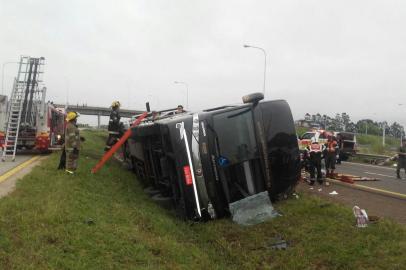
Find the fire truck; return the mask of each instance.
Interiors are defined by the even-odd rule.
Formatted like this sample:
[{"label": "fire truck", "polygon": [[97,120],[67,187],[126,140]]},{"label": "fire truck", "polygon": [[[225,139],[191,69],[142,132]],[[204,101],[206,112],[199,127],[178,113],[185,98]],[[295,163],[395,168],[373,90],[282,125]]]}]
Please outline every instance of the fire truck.
[{"label": "fire truck", "polygon": [[[14,161],[17,150],[37,150],[41,152],[46,152],[51,148],[61,144],[64,132],[65,122],[65,110],[57,108],[50,102],[45,101],[47,90],[42,81],[43,74],[44,58],[34,58],[27,56],[21,56],[17,76],[15,77],[12,92],[9,101],[6,101],[5,124],[0,127],[0,146],[2,150],[2,160],[4,161],[9,157]],[[4,125],[4,131],[2,131]]]},{"label": "fire truck", "polygon": [[327,140],[326,131],[322,130],[313,130],[305,133],[298,139],[298,142],[300,151],[304,151],[306,147],[310,145],[313,138],[315,138],[319,143],[324,144],[328,141]]},{"label": "fire truck", "polygon": [[311,144],[311,141],[314,137],[319,143],[323,144],[327,143],[327,139],[329,133],[334,136],[337,140],[338,144],[338,161],[344,160],[344,161],[355,154],[357,150],[356,141],[356,134],[349,132],[330,132],[323,130],[313,130],[305,133],[298,139],[298,142],[300,151],[304,151],[307,146]]}]

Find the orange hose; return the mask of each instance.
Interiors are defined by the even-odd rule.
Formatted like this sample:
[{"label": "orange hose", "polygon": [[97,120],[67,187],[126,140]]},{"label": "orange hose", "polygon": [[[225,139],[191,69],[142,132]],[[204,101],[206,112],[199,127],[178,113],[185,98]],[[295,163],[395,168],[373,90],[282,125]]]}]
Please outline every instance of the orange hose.
[{"label": "orange hose", "polygon": [[149,113],[145,112],[143,114],[139,116],[136,120],[131,126],[123,135],[116,144],[114,144],[110,150],[106,152],[100,160],[93,168],[91,172],[96,173],[111,157],[126,140],[130,137],[131,133],[131,128],[138,126],[141,122],[147,115]]}]

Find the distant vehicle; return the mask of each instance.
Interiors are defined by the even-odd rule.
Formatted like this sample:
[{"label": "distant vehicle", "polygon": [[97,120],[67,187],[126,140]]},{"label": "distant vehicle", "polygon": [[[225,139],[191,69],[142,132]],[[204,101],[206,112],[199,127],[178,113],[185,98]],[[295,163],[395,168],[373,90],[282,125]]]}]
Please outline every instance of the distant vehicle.
[{"label": "distant vehicle", "polygon": [[[338,156],[338,161],[344,160],[342,161],[348,160],[348,158],[356,153],[356,134],[349,132],[332,132],[333,136],[337,139],[339,150]],[[312,138],[316,138],[319,143],[323,144],[327,143],[327,138],[325,130],[314,130],[305,133],[299,137],[298,142],[300,151],[304,151],[307,146],[311,144]]]},{"label": "distant vehicle", "polygon": [[337,139],[338,144],[339,148],[339,161],[344,160],[342,161],[348,160],[349,157],[354,155],[355,154],[357,150],[356,145],[356,136],[354,133],[348,132],[335,132],[334,134]]},{"label": "distant vehicle", "polygon": [[167,114],[156,121],[148,120],[132,130],[132,135],[126,146],[125,154],[135,173],[156,195],[151,198],[158,200],[166,200],[174,205],[179,215],[192,220],[206,220],[230,215],[230,203],[267,191],[272,200],[292,191],[300,176],[300,158],[294,124],[289,106],[286,101],[280,100],[258,102],[263,98],[263,94],[252,94],[243,98],[245,104],[219,107],[193,113]]},{"label": "distant vehicle", "polygon": [[304,151],[306,147],[310,145],[313,138],[315,138],[317,139],[319,143],[324,144],[327,142],[327,137],[324,130],[315,130],[304,133],[301,137],[300,135],[298,142],[300,151]]}]

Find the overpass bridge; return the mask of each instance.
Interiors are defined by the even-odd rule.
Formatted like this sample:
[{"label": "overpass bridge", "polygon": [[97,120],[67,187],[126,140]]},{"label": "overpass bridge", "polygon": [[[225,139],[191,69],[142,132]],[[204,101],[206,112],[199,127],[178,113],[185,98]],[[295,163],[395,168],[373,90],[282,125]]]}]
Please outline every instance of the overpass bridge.
[{"label": "overpass bridge", "polygon": [[[93,106],[81,105],[69,105],[55,104],[53,105],[59,108],[66,108],[67,111],[74,111],[79,113],[83,115],[94,115],[98,117],[98,127],[100,127],[100,120],[101,116],[110,116],[111,110],[111,108]],[[138,110],[120,109],[120,113],[121,117],[128,118],[130,118],[135,115],[143,113],[145,111]]]}]

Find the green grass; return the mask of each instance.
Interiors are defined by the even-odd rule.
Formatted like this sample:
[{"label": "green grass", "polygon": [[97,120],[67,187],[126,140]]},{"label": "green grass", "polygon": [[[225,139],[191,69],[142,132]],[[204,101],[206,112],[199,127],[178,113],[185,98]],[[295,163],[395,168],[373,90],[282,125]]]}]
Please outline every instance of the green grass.
[{"label": "green grass", "polygon": [[[81,152],[79,173],[74,177],[55,170],[58,162],[58,154],[52,155],[28,175],[18,182],[16,191],[0,200],[0,269],[403,269],[406,264],[406,227],[384,220],[365,229],[357,229],[350,209],[323,201],[317,198],[300,195],[300,199],[287,200],[276,205],[282,216],[254,227],[241,227],[226,219],[199,224],[178,220],[172,213],[157,206],[143,193],[142,188],[131,173],[123,169],[117,162],[111,161],[96,175],[91,175],[90,170],[102,153],[104,134],[100,133],[84,132],[87,139]],[[282,251],[273,250],[270,246],[277,235],[289,241],[289,249]]]},{"label": "green grass", "polygon": [[400,139],[398,138],[391,137],[387,136],[385,139],[385,147],[383,146],[382,141],[382,136],[370,135],[361,134],[357,134],[357,139],[358,149],[359,149],[361,153],[376,154],[389,155],[393,155],[396,153],[397,149],[400,145]]}]

